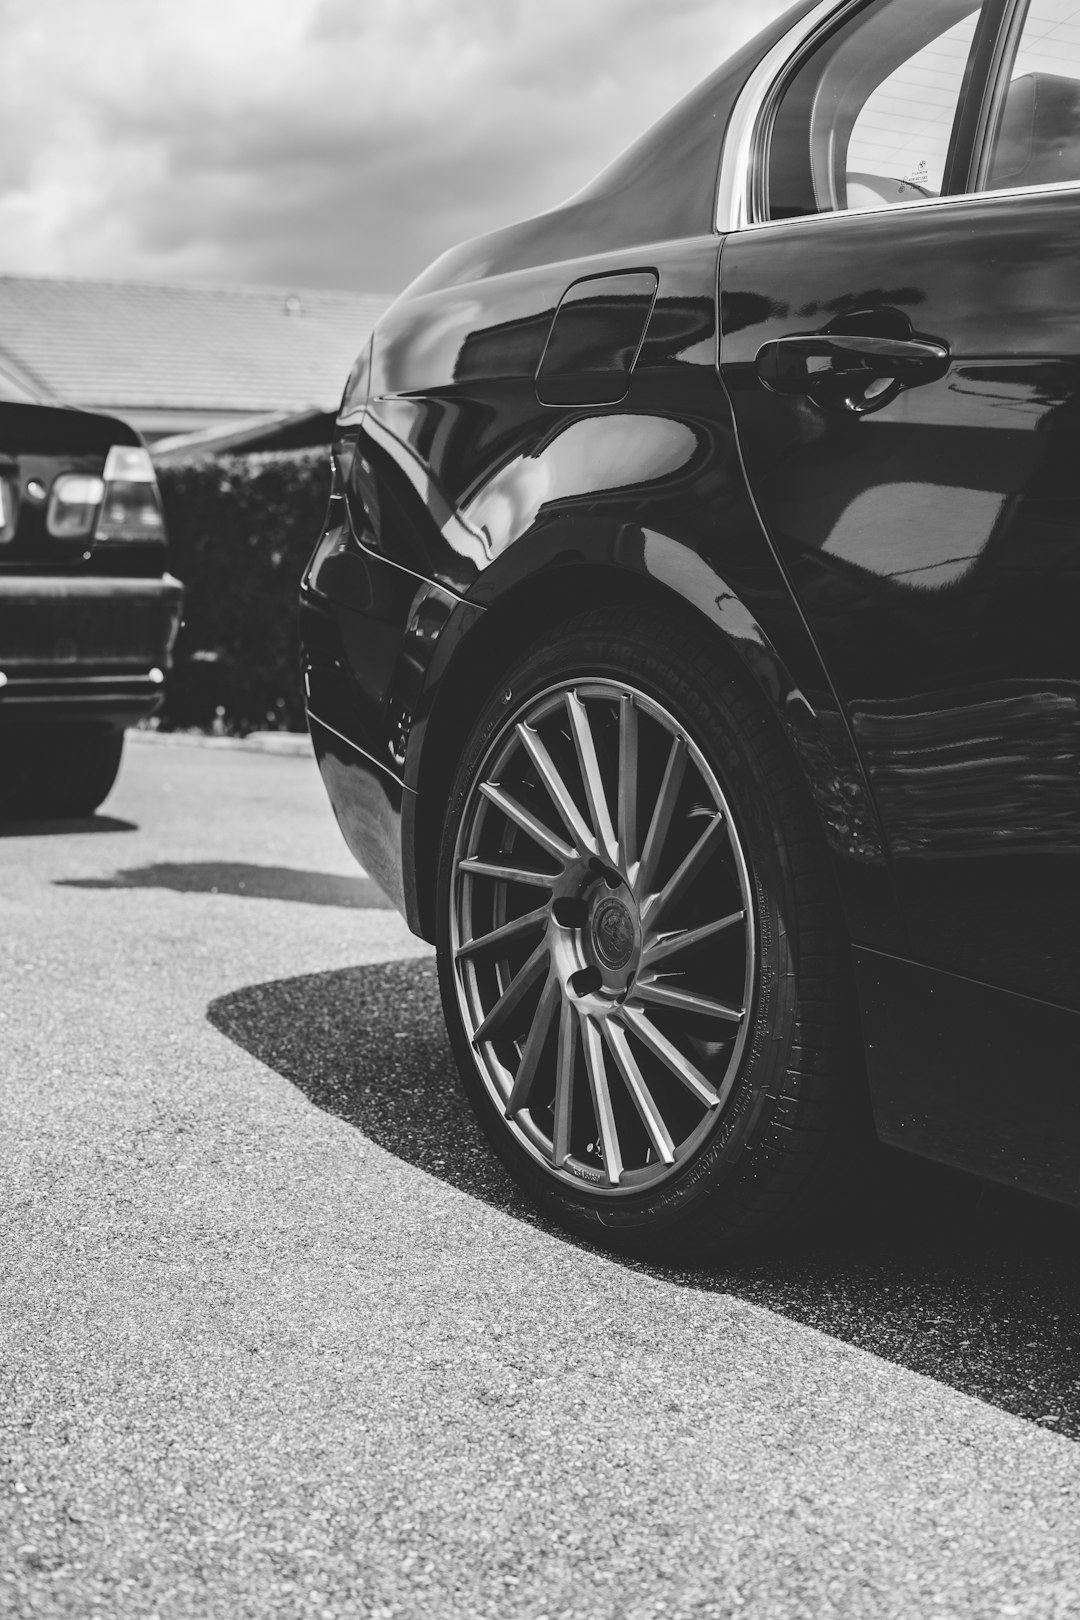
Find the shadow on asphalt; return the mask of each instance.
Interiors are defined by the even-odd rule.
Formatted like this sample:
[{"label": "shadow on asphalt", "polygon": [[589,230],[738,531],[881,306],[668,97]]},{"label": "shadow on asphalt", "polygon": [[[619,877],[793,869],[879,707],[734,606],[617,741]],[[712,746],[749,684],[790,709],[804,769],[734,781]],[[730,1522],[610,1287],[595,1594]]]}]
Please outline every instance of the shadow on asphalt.
[{"label": "shadow on asphalt", "polygon": [[[883,1150],[872,1206],[860,1213],[857,1234],[790,1255],[707,1271],[622,1262],[677,1284],[745,1299],[1068,1436],[1080,1440],[1080,1220],[1073,1212]],[[298,1087],[317,1106],[345,1121],[398,1158],[569,1242],[575,1242],[540,1218],[503,1170],[479,1132],[457,1080],[443,1025],[433,961],[429,958],[299,977],[246,988],[210,1003],[207,1018],[221,1032]]]},{"label": "shadow on asphalt", "polygon": [[363,909],[391,909],[391,904],[371,879],[236,862],[195,862],[187,863],[160,863],[119,871],[111,878],[57,880],[56,886],[86,889],[164,888],[179,892],[222,894],[251,898],[286,900],[318,905]]},{"label": "shadow on asphalt", "polygon": [[104,815],[93,815],[85,818],[38,820],[0,821],[0,838],[23,836],[45,836],[129,832],[139,831],[137,825],[128,821]]}]

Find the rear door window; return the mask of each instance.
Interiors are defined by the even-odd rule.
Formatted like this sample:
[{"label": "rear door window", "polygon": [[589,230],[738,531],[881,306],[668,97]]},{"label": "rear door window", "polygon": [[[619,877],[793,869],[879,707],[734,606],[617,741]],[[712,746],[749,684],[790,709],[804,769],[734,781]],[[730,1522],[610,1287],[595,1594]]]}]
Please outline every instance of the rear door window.
[{"label": "rear door window", "polygon": [[1030,0],[1015,38],[1011,63],[1001,82],[983,174],[984,189],[1024,187],[1080,181],[1080,5],[1074,0]]},{"label": "rear door window", "polygon": [[862,12],[828,38],[797,71],[782,92],[772,125],[765,168],[767,217],[775,219],[836,211],[884,207],[942,194],[981,7],[972,0],[888,0]]},{"label": "rear door window", "polygon": [[0,403],[36,403],[35,396],[6,371],[0,368]]}]

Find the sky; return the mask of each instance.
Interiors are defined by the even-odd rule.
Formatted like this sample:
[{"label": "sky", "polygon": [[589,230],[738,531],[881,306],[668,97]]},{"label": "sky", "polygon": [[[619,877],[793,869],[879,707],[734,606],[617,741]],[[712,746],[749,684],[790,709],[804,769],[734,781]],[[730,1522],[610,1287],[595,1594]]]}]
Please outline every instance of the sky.
[{"label": "sky", "polygon": [[0,52],[5,86],[0,105],[0,273],[340,288],[394,294],[442,250],[467,237],[552,207],[580,188],[674,102],[784,8],[789,0],[0,0]]}]

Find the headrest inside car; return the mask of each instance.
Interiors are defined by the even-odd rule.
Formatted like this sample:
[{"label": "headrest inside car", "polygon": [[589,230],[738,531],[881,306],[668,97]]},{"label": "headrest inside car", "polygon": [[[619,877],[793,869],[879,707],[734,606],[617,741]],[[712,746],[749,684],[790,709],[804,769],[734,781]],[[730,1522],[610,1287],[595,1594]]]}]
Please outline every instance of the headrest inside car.
[{"label": "headrest inside car", "polygon": [[1080,80],[1037,72],[1014,79],[1007,92],[988,182],[990,189],[1041,184],[1080,179]]}]

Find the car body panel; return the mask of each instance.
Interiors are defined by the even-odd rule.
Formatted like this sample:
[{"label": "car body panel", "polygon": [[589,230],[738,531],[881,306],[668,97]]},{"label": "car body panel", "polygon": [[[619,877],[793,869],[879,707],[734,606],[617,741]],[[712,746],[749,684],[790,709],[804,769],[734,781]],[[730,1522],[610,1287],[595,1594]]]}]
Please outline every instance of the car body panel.
[{"label": "car body panel", "polygon": [[[750,486],[858,737],[893,858],[913,956],[928,964],[1080,1009],[1080,794],[1080,491],[1076,473],[1080,448],[1080,305],[1074,268],[1080,247],[1080,196],[970,200],[913,213],[835,218],[727,237],[722,260],[723,369],[734,403]],[[946,375],[909,387],[868,414],[766,389],[755,375],[754,356],[770,339],[840,327],[930,335],[950,351]]]},{"label": "car body panel", "polygon": [[[303,591],[305,671],[319,765],[347,840],[423,935],[434,938],[435,862],[451,783],[472,723],[518,655],[582,609],[619,601],[690,614],[719,653],[750,676],[787,736],[821,826],[852,943],[875,1122],[890,1142],[1078,1203],[1075,1071],[1078,943],[1068,902],[1076,874],[1076,677],[1067,627],[1075,620],[1071,473],[1073,349],[1054,357],[1055,332],[1074,318],[1072,207],[1045,198],[1011,214],[1002,196],[766,225],[747,224],[757,120],[787,53],[829,18],[823,5],[799,4],[565,207],[450,251],[401,295],[355,367],[337,425],[330,517]],[[864,318],[878,331],[945,346],[944,374],[858,415],[766,392],[754,366],[766,341],[825,328],[856,335]],[[1049,1007],[1030,1050],[1041,1069],[1014,1102],[1025,1029]],[[973,1069],[964,1069],[966,1020],[987,1020]],[[994,309],[1010,313],[1009,332],[994,346]],[[1028,1118],[1009,1155],[1010,1109]],[[1053,1119],[1063,1120],[1064,1143],[1048,1142]],[[963,257],[986,232],[991,250]],[[991,1090],[981,1111],[979,1065]]]},{"label": "car body panel", "polygon": [[[434,293],[400,301],[377,333],[366,409],[336,451],[348,521],[334,540],[330,520],[304,587],[334,598],[338,609],[363,598],[363,659],[341,662],[368,691],[341,698],[352,722],[332,719],[330,698],[309,700],[313,711],[409,787],[422,786],[424,741],[446,667],[417,687],[417,657],[404,655],[393,673],[395,639],[422,613],[413,598],[427,582],[474,610],[519,612],[518,594],[543,584],[563,598],[563,617],[574,612],[575,568],[605,571],[613,596],[634,581],[633,598],[687,607],[710,624],[763,691],[800,755],[826,836],[835,853],[848,921],[854,935],[887,950],[901,947],[899,922],[880,835],[855,751],[823,668],[745,494],[728,405],[717,374],[716,289],[718,242],[711,235],[648,247],[634,262],[610,254],[494,279],[493,284]],[[565,290],[621,272],[644,283],[644,263],[659,285],[622,400],[613,406],[542,405],[535,379]],[[421,917],[430,916],[431,850],[403,856],[418,872]],[[335,546],[363,585],[326,584]],[[307,637],[307,681],[328,680],[312,665],[314,637]],[[459,657],[473,660],[475,643],[462,633]]]},{"label": "car body panel", "polygon": [[309,726],[319,769],[345,843],[360,864],[404,915],[409,916],[410,908],[406,895],[406,871],[401,857],[403,800],[410,795],[394,775],[362,752],[353,741],[319,719],[315,711],[309,708]]}]

